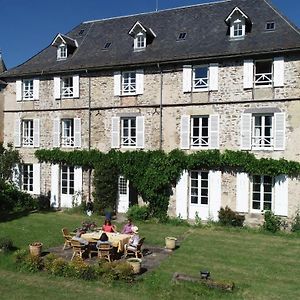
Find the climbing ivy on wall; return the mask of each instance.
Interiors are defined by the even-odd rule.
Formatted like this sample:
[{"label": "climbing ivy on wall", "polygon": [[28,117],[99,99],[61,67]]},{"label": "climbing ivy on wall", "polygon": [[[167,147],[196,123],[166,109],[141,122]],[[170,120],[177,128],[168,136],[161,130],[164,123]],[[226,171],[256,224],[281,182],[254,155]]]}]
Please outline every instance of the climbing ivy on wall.
[{"label": "climbing ivy on wall", "polygon": [[105,153],[95,150],[87,151],[87,150],[67,152],[56,149],[53,150],[38,150],[34,153],[40,162],[56,163],[69,165],[80,166],[84,169],[95,169],[94,179],[95,193],[95,199],[102,209],[104,205],[114,208],[116,203],[118,175],[121,174],[130,181],[144,201],[149,204],[149,209],[152,215],[157,217],[162,218],[166,215],[173,186],[175,185],[183,170],[201,169],[212,170],[219,170],[223,172],[245,172],[250,174],[276,176],[284,173],[290,177],[298,177],[300,174],[300,163],[295,161],[288,161],[284,159],[274,160],[276,159],[264,158],[258,159],[251,153],[247,152],[226,150],[223,153],[218,150],[207,150],[199,151],[189,154],[177,149],[167,153],[160,151],[128,151],[126,152],[112,151]]}]

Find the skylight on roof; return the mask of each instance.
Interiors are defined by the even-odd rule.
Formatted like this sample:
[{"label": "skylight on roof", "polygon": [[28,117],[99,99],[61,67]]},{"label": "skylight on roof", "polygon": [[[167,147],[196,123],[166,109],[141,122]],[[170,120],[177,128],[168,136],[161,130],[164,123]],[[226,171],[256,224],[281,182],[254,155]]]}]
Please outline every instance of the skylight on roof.
[{"label": "skylight on roof", "polygon": [[187,33],[186,32],[182,32],[180,33],[179,34],[177,40],[185,40],[186,38]]},{"label": "skylight on roof", "polygon": [[107,49],[111,46],[111,42],[107,42],[107,44],[106,42],[104,46],[103,49]]},{"label": "skylight on roof", "polygon": [[274,21],[270,21],[266,23],[265,28],[265,29],[270,31],[275,30],[275,22]]},{"label": "skylight on roof", "polygon": [[81,29],[78,34],[81,35],[84,33],[84,29]]}]

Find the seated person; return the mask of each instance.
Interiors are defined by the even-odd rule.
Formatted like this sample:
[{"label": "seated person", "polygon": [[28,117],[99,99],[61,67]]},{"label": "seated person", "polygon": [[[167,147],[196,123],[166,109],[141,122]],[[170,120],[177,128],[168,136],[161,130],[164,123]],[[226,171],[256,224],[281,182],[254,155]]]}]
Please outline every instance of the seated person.
[{"label": "seated person", "polygon": [[75,233],[77,234],[73,237],[72,236],[72,240],[75,240],[81,243],[82,244],[87,246],[90,243],[87,240],[81,237],[82,234],[86,232],[83,232],[85,231],[79,230]]},{"label": "seated person", "polygon": [[116,232],[116,227],[113,225],[112,225],[110,220],[106,219],[102,227],[102,230],[105,232]]},{"label": "seated person", "polygon": [[140,240],[140,238],[138,234],[138,228],[137,226],[133,226],[132,229],[133,235],[129,240],[128,244],[125,244],[125,248],[128,250],[135,251],[137,248],[137,246]]},{"label": "seated person", "polygon": [[111,242],[109,242],[107,234],[104,232],[103,232],[100,237],[99,242],[98,240],[96,246],[97,248],[102,244],[111,244]]},{"label": "seated person", "polygon": [[124,226],[121,233],[124,234],[133,234],[132,227],[134,227],[133,223],[132,225],[132,221],[129,217],[128,220],[126,224]]}]

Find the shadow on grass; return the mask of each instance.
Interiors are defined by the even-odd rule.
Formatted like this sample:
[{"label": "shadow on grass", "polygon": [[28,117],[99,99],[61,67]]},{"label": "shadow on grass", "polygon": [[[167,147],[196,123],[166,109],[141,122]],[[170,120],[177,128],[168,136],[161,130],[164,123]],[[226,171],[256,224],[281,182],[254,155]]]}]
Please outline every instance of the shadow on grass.
[{"label": "shadow on grass", "polygon": [[11,213],[0,213],[0,223],[8,222],[14,220],[27,216],[31,214],[37,213],[46,214],[51,213],[55,211],[54,209],[50,209],[48,210],[44,210],[26,211]]}]

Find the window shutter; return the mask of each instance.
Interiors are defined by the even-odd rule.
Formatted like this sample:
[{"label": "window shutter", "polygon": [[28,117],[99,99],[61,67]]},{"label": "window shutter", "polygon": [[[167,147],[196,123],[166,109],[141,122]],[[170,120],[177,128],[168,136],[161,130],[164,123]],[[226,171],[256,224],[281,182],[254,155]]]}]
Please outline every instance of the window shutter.
[{"label": "window shutter", "polygon": [[79,90],[79,84],[80,82],[79,75],[75,75],[74,77],[73,75],[73,98],[79,98],[80,93]]},{"label": "window shutter", "polygon": [[217,63],[215,64],[210,64],[209,69],[209,90],[212,91],[217,91],[218,89],[218,65]]},{"label": "window shutter", "polygon": [[280,87],[284,86],[284,57],[275,57],[274,60],[274,87]]},{"label": "window shutter", "polygon": [[53,164],[55,165],[51,165],[51,201],[50,203],[51,207],[59,207],[59,183],[60,179],[59,174],[59,165],[57,164]]},{"label": "window shutter", "polygon": [[190,116],[184,115],[181,118],[181,130],[180,134],[181,140],[181,149],[189,149],[190,147]]},{"label": "window shutter", "polygon": [[60,120],[58,119],[54,119],[53,122],[53,147],[56,148],[60,147]]},{"label": "window shutter", "polygon": [[236,211],[242,213],[247,213],[249,209],[249,202],[248,204],[249,198],[249,188],[250,182],[249,177],[247,173],[237,173],[236,178]]},{"label": "window shutter", "polygon": [[254,65],[253,60],[244,60],[244,89],[248,89],[253,88],[253,84],[254,70]]},{"label": "window shutter", "polygon": [[136,71],[136,94],[143,94],[144,92],[144,70],[141,69]]},{"label": "window shutter", "polygon": [[21,147],[21,119],[19,118],[18,117],[15,121],[14,139],[14,147]]},{"label": "window shutter", "polygon": [[285,113],[274,113],[274,150],[285,150]]},{"label": "window shutter", "polygon": [[179,216],[184,219],[187,219],[187,207],[189,202],[188,197],[189,192],[188,185],[188,171],[184,170],[176,186],[176,215]]},{"label": "window shutter", "polygon": [[60,99],[61,97],[61,82],[60,77],[54,77],[54,98],[56,99]]},{"label": "window shutter", "polygon": [[79,118],[74,118],[74,147],[80,148],[81,146],[81,119]]},{"label": "window shutter", "polygon": [[120,118],[118,117],[112,117],[111,134],[111,148],[120,148]]},{"label": "window shutter", "polygon": [[35,100],[39,100],[39,88],[40,80],[38,79],[34,79],[33,82],[33,99]]},{"label": "window shutter", "polygon": [[17,101],[21,101],[22,99],[22,80],[17,80],[16,83],[16,99]]},{"label": "window shutter", "polygon": [[288,177],[285,175],[275,176],[275,196],[274,211],[275,215],[284,216],[288,216]]},{"label": "window shutter", "polygon": [[251,148],[251,120],[252,116],[250,113],[246,113],[241,115],[241,150],[250,150]]},{"label": "window shutter", "polygon": [[33,146],[36,148],[40,147],[40,120],[38,119],[34,119],[33,122]]},{"label": "window shutter", "polygon": [[21,166],[20,164],[16,164],[13,166],[12,173],[12,181],[15,186],[19,189],[21,186]]},{"label": "window shutter", "polygon": [[74,195],[76,198],[77,204],[81,204],[82,200],[82,183],[83,179],[82,172],[82,168],[79,168],[75,167],[74,170],[74,179],[75,195]]},{"label": "window shutter", "polygon": [[219,149],[219,115],[212,115],[209,117],[210,139],[210,148],[213,149]]},{"label": "window shutter", "polygon": [[218,221],[218,213],[221,207],[221,171],[210,171],[209,174],[209,217],[213,219],[214,221]]},{"label": "window shutter", "polygon": [[183,68],[183,92],[191,92],[192,84],[192,66],[190,65],[184,65]]},{"label": "window shutter", "polygon": [[40,195],[40,164],[33,164],[33,193],[36,195]]},{"label": "window shutter", "polygon": [[120,96],[121,94],[121,72],[117,71],[119,72],[114,72],[114,95],[116,96]]},{"label": "window shutter", "polygon": [[137,148],[144,148],[144,134],[145,136],[144,129],[144,116],[139,116],[137,117],[136,118],[136,126],[137,142],[136,144]]}]

